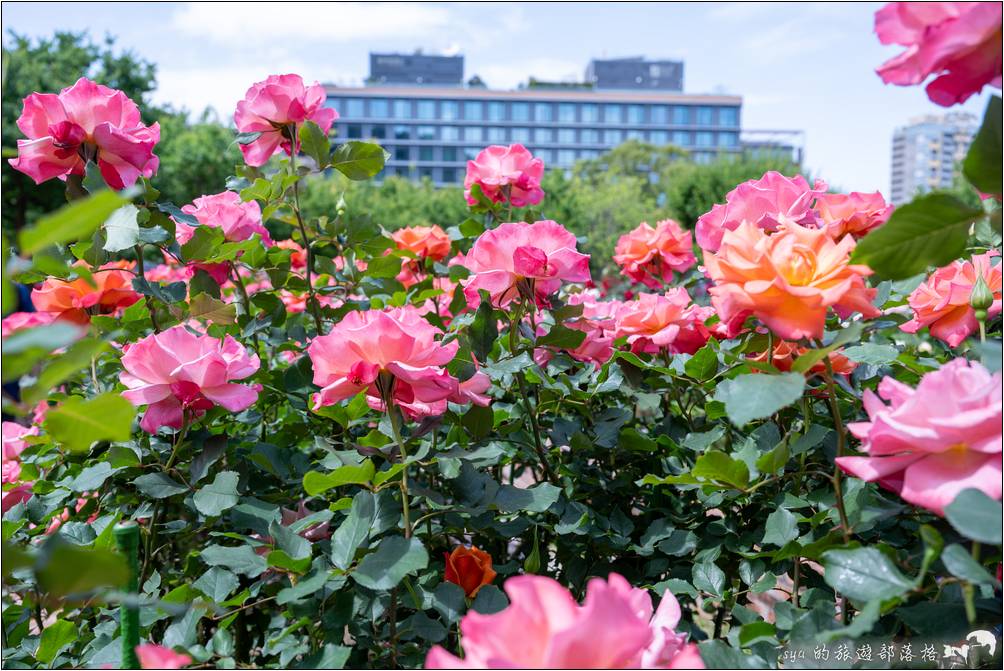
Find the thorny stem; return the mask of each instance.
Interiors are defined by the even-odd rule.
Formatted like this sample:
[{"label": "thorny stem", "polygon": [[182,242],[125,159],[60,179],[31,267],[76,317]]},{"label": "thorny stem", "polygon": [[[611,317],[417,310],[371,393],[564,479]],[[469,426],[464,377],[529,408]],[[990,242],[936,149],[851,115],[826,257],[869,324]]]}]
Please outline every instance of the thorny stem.
[{"label": "thorny stem", "polygon": [[[846,447],[846,431],[842,420],[833,377],[833,370],[829,357],[824,357],[826,371],[825,378],[827,386],[827,399],[837,436],[837,458],[844,456]],[[842,470],[835,464],[832,479],[835,494],[835,498],[845,543],[850,541],[850,529],[843,500],[842,485]]]},{"label": "thorny stem", "polygon": [[406,461],[407,455],[405,443],[402,439],[400,431],[400,412],[389,398],[385,401],[394,439],[399,449],[402,466],[400,488],[402,496],[402,509],[405,538],[411,538],[413,529],[410,519],[410,510],[407,467]]},{"label": "thorny stem", "polygon": [[[521,401],[530,424],[534,443],[534,448],[546,477],[552,484],[557,484],[556,478],[550,466],[540,435],[540,430],[535,412],[530,403],[525,377],[519,370],[515,375],[519,386]],[[515,355],[518,339],[518,315],[514,315],[510,323],[509,337],[511,354]]]},{"label": "thorny stem", "polygon": [[[161,332],[152,298],[150,295],[144,293],[144,298],[146,306],[150,315],[151,323],[156,334]],[[145,263],[143,255],[143,249],[141,243],[134,246],[137,262],[137,268],[139,276],[145,281]]]},{"label": "thorny stem", "polygon": [[[162,509],[162,502],[158,500],[155,504],[153,512],[150,519],[150,523],[144,555],[143,567],[140,576],[141,580],[145,580],[147,567],[151,561],[157,535],[157,527]],[[161,470],[166,473],[170,470],[177,458],[179,451],[185,440],[190,426],[189,419],[187,412],[183,412],[183,425],[181,431],[175,436],[175,440],[171,455]]]},{"label": "thorny stem", "polygon": [[[230,269],[233,277],[233,281],[240,297],[243,311],[246,317],[251,318],[251,308],[249,296],[246,287],[235,263],[231,260],[230,265]],[[257,333],[252,333],[252,342],[256,354],[260,354],[259,349],[259,342]]]},{"label": "thorny stem", "polygon": [[[313,263],[314,256],[309,235],[301,215],[298,184],[299,180],[293,182],[294,211],[306,254],[306,281],[308,290],[310,310],[314,320],[318,335],[324,335],[324,330],[317,299],[312,279]],[[298,178],[296,167],[296,128],[294,124],[289,127],[292,135],[292,149],[290,155],[290,166],[292,174]]]}]

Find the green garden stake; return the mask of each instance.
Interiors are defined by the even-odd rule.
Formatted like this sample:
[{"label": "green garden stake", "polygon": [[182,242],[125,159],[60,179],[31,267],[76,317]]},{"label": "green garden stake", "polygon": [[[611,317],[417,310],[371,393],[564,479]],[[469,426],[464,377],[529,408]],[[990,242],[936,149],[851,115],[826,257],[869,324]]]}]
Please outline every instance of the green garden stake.
[{"label": "green garden stake", "polygon": [[[128,596],[133,597],[138,596],[139,582],[138,547],[139,543],[139,529],[136,521],[127,521],[116,524],[113,531],[118,550],[125,556],[129,574],[128,581],[124,590]],[[135,650],[139,642],[139,617],[138,606],[134,603],[123,602],[120,608],[120,631],[122,643],[121,669],[139,669],[140,665]]]}]

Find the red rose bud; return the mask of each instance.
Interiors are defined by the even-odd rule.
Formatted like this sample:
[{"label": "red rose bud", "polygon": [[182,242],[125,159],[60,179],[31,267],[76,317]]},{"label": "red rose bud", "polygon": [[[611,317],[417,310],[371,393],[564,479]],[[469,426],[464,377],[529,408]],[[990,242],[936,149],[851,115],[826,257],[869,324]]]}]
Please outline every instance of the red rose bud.
[{"label": "red rose bud", "polygon": [[446,564],[444,579],[449,582],[459,585],[464,591],[466,596],[470,598],[475,597],[481,587],[492,582],[496,576],[496,572],[492,568],[492,559],[489,554],[475,547],[458,546],[450,553],[444,553]]}]

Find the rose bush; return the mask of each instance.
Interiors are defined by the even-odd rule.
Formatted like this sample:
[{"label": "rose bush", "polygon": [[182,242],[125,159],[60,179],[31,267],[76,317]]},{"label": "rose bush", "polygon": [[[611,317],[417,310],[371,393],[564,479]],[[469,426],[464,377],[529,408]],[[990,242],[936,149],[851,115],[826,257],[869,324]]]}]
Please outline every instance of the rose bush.
[{"label": "rose bush", "polygon": [[[376,144],[349,140],[333,146],[322,88],[279,74],[252,86],[234,114],[245,163],[191,204],[165,202],[156,189],[155,128],[139,125],[137,108],[119,93],[86,81],[88,95],[39,93],[26,100],[19,169],[62,162],[44,175],[67,177],[68,206],[20,231],[4,267],[4,313],[13,312],[14,282],[33,287],[36,310],[8,315],[3,323],[3,660],[12,667],[226,668],[457,667],[749,668],[806,665],[823,645],[854,652],[883,638],[899,646],[955,645],[969,632],[999,626],[1001,607],[1001,362],[1000,99],[992,99],[963,171],[989,199],[977,210],[945,194],[929,194],[891,211],[880,193],[829,194],[823,182],[772,172],[738,186],[688,231],[667,220],[628,231],[615,252],[585,254],[575,221],[553,221],[540,182],[545,166],[523,146],[488,147],[467,167],[467,217],[448,228],[413,226],[390,232],[342,207],[315,217],[300,205],[303,185],[331,170],[360,181],[379,174],[387,154]],[[911,34],[922,33],[910,8],[893,8]],[[144,156],[116,154],[126,143]]]}]

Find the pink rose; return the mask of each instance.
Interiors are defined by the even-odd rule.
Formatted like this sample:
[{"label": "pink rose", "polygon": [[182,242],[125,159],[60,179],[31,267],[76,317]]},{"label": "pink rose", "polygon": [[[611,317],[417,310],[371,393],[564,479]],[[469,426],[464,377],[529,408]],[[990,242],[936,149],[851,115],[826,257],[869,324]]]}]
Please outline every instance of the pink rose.
[{"label": "pink rose", "polygon": [[[570,305],[583,305],[582,316],[565,321],[563,325],[570,329],[582,331],[586,334],[584,340],[575,348],[563,350],[573,359],[587,363],[591,363],[597,368],[610,359],[613,354],[613,343],[615,339],[615,312],[622,303],[615,301],[598,301],[592,293],[583,292],[570,295],[567,302]],[[552,359],[552,348],[538,347],[534,352],[534,358],[538,365],[544,365]],[[538,336],[545,332],[544,326],[538,326]]]},{"label": "pink rose", "polygon": [[444,414],[448,401],[488,405],[490,400],[484,393],[490,384],[487,376],[479,372],[462,384],[444,368],[455,356],[459,346],[456,340],[446,344],[441,343],[442,331],[423,319],[418,309],[411,305],[399,308],[349,313],[326,335],[316,337],[306,349],[314,368],[314,383],[323,388],[314,398],[313,409],[335,404],[364,391],[371,409],[386,411],[385,403],[389,398],[410,418]]},{"label": "pink rose", "polygon": [[468,161],[464,185],[466,198],[469,204],[474,205],[479,201],[471,195],[471,187],[477,183],[487,198],[494,202],[504,202],[508,200],[515,207],[524,207],[538,204],[545,195],[540,186],[545,166],[540,158],[535,158],[521,143],[508,146],[492,145],[482,150],[473,161]]},{"label": "pink rose", "polygon": [[957,260],[946,266],[938,269],[910,294],[909,303],[914,312],[914,318],[899,327],[906,333],[915,333],[925,327],[929,327],[931,335],[955,348],[978,329],[978,323],[970,299],[977,277],[982,276],[993,295],[993,302],[986,312],[991,318],[1002,311],[1002,272],[1000,264],[992,266],[991,258],[1000,255],[995,249],[982,254],[974,256],[969,261]]},{"label": "pink rose", "polygon": [[692,304],[690,296],[684,288],[679,287],[668,290],[665,294],[638,293],[636,300],[622,302],[616,312],[615,337],[626,337],[633,351],[652,353],[666,352],[672,354],[686,353],[692,354],[705,345],[711,335],[703,323],[715,313],[713,309]]},{"label": "pink rose", "polygon": [[296,273],[299,273],[305,270],[307,263],[307,254],[305,249],[291,238],[286,240],[282,240],[276,243],[277,247],[290,250],[290,270]]},{"label": "pink rose", "polygon": [[[232,191],[225,191],[219,194],[203,196],[194,200],[192,204],[182,207],[181,211],[196,218],[200,225],[219,228],[223,231],[225,239],[229,242],[241,242],[249,239],[257,233],[267,247],[273,244],[269,233],[262,223],[262,214],[259,204],[254,200],[243,202],[238,194]],[[194,227],[182,222],[176,222],[176,238],[179,244],[186,244],[196,232]]]},{"label": "pink rose", "polygon": [[822,194],[817,197],[815,205],[820,227],[825,228],[832,238],[837,239],[849,233],[859,239],[886,222],[891,215],[894,207],[886,203],[880,192],[870,193],[852,192],[848,194]]},{"label": "pink rose", "polygon": [[630,232],[620,237],[616,246],[613,260],[622,268],[625,275],[635,282],[639,282],[650,288],[658,289],[672,281],[674,271],[681,274],[697,263],[693,251],[692,233],[683,229],[677,222],[668,219],[657,222],[655,229],[644,222]]},{"label": "pink rose", "polygon": [[862,401],[871,421],[848,424],[849,431],[863,442],[861,448],[868,456],[840,456],[835,461],[845,472],[869,482],[876,481],[883,487],[899,494],[905,501],[943,515],[944,509],[964,489],[975,487],[996,500],[1002,497],[1002,378],[1000,373],[990,374],[982,365],[959,358],[923,376],[915,389],[887,376],[878,385],[878,395],[866,390]]},{"label": "pink rose", "polygon": [[1001,89],[1002,82],[1002,8],[999,2],[898,2],[888,4],[875,13],[875,30],[882,44],[898,44],[907,47],[906,51],[883,64],[876,70],[885,83],[906,86],[919,84],[932,75],[936,76],[926,88],[930,100],[945,107],[964,102],[988,84]]},{"label": "pink rose", "polygon": [[590,280],[589,256],[579,253],[575,236],[558,223],[548,220],[532,223],[505,223],[494,229],[484,232],[475,242],[462,264],[471,271],[471,275],[463,284],[468,303],[477,304],[480,289],[488,291],[494,305],[503,309],[519,297],[535,300],[538,305],[548,306],[548,297],[559,289],[563,282],[586,282]]},{"label": "pink rose", "polygon": [[13,168],[29,176],[38,184],[56,177],[64,179],[69,175],[84,175],[87,161],[95,161],[105,182],[113,189],[121,189],[133,185],[140,176],[151,177],[157,170],[159,162],[153,151],[160,138],[159,123],[147,126],[142,123],[138,106],[121,91],[114,90],[82,77],[71,87],[63,89],[59,94],[33,93],[24,99],[22,113],[17,122],[18,128],[27,136],[28,140],[18,140],[18,158],[8,160]]},{"label": "pink rose", "polygon": [[741,184],[726,195],[726,205],[716,204],[711,211],[701,216],[696,225],[696,237],[698,245],[706,251],[718,251],[724,231],[735,230],[742,222],[749,222],[765,231],[775,231],[782,223],[796,223],[806,226],[816,226],[816,215],[812,208],[813,199],[825,193],[827,187],[824,181],[817,180],[812,188],[800,174],[790,179],[775,171],[770,171],[758,180],[751,180]]},{"label": "pink rose", "polygon": [[2,322],[0,322],[0,337],[6,338],[14,333],[26,329],[49,325],[59,318],[59,314],[54,312],[15,312],[3,318]]},{"label": "pink rose", "polygon": [[463,660],[440,646],[434,646],[426,656],[425,669],[470,668],[569,668],[592,669],[645,668],[705,668],[696,647],[687,641],[687,634],[674,632],[681,616],[680,606],[672,594],[666,590],[657,610],[653,609],[651,597],[646,590],[634,588],[620,575],[611,572],[607,580],[595,577],[588,582],[585,600],[579,605],[567,589],[551,578],[532,575],[520,575],[508,579],[504,586],[511,605],[491,616],[469,611],[460,622]]},{"label": "pink rose", "polygon": [[179,325],[158,334],[153,334],[125,347],[122,362],[124,370],[120,378],[128,389],[122,395],[136,406],[149,405],[140,424],[141,429],[154,434],[162,425],[180,429],[186,420],[199,416],[217,404],[232,412],[242,411],[257,402],[259,387],[230,383],[248,377],[260,368],[259,358],[228,335],[221,341],[208,335],[197,335]]},{"label": "pink rose", "polygon": [[191,657],[185,654],[176,653],[171,649],[161,645],[149,643],[137,646],[135,650],[142,669],[181,669],[192,663]]},{"label": "pink rose", "polygon": [[268,76],[266,80],[254,84],[248,89],[244,99],[237,104],[234,120],[239,133],[261,133],[256,139],[249,143],[239,145],[246,163],[251,166],[262,166],[279,150],[291,155],[294,145],[299,150],[298,129],[306,121],[311,121],[318,125],[323,132],[327,133],[338,114],[333,108],[325,107],[326,94],[323,86],[316,82],[313,86],[306,87],[301,76],[294,74]]},{"label": "pink rose", "polygon": [[24,440],[26,436],[34,436],[39,434],[38,426],[26,427],[14,422],[4,421],[2,425],[2,484],[8,484],[18,482],[21,473],[20,454],[28,447],[28,443]]}]

